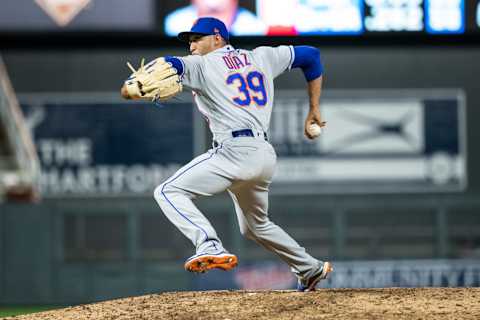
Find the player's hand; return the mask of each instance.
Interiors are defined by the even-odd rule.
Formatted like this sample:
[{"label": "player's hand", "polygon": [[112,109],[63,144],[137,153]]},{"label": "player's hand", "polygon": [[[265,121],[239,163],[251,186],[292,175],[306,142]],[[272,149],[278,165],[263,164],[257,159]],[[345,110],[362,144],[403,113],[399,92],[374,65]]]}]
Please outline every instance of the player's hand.
[{"label": "player's hand", "polygon": [[312,125],[317,125],[321,128],[325,127],[326,126],[326,122],[322,120],[320,112],[318,108],[312,108],[309,112],[305,121],[304,128],[304,132],[305,136],[309,139],[314,139],[319,136],[319,133],[315,132],[314,131],[314,127],[313,129]]}]

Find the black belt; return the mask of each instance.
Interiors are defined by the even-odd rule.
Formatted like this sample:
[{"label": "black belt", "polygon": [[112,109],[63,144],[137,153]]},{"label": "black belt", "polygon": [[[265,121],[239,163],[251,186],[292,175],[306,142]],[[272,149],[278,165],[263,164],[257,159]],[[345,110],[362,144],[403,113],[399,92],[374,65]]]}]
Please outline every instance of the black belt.
[{"label": "black belt", "polygon": [[[254,132],[250,129],[244,129],[240,130],[232,131],[231,133],[233,138],[240,137],[255,137],[255,136]],[[219,144],[218,142],[214,140],[213,142],[213,146],[218,148]],[[266,133],[264,132],[263,134],[265,141],[268,141],[268,138]]]}]

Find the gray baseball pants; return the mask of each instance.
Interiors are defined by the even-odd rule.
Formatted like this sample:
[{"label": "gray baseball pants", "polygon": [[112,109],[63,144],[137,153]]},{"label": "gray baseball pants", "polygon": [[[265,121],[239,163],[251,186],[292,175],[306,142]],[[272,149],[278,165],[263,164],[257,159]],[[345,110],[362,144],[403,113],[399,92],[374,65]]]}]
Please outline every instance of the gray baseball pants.
[{"label": "gray baseball pants", "polygon": [[276,154],[271,144],[264,140],[263,136],[226,138],[216,147],[197,157],[177,171],[174,175],[158,186],[154,192],[154,197],[166,216],[196,247],[196,253],[212,253],[224,250],[221,242],[215,230],[209,221],[198,209],[191,200],[199,196],[211,196],[227,190],[234,201],[236,213],[242,235],[255,241],[276,254],[291,267],[291,270],[301,278],[314,274],[323,263],[313,258],[291,237],[282,229],[270,220],[268,216],[268,192],[276,162]]}]

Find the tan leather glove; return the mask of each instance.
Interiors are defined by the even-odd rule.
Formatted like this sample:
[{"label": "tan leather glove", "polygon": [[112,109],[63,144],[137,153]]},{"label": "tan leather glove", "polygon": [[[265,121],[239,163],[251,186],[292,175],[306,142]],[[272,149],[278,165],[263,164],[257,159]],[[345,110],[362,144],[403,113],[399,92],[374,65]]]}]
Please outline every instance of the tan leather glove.
[{"label": "tan leather glove", "polygon": [[132,74],[126,82],[126,86],[129,96],[134,99],[139,99],[153,101],[159,100],[164,101],[169,99],[181,92],[183,88],[176,69],[172,67],[172,65],[164,60],[164,58],[157,58],[145,66],[143,58],[139,69],[135,70],[130,63],[127,63],[128,67],[132,70]]}]

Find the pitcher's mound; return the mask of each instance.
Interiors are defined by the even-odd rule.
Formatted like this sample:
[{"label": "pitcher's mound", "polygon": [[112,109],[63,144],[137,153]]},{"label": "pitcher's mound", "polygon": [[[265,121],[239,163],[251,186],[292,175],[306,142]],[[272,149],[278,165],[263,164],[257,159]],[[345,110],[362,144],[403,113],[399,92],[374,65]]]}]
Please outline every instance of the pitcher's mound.
[{"label": "pitcher's mound", "polygon": [[61,320],[72,319],[173,319],[177,320],[188,319],[194,320],[209,319],[213,320],[268,319],[336,319],[429,319],[480,319],[480,288],[389,288],[387,289],[320,289],[316,292],[302,293],[291,291],[216,291],[194,292],[174,292],[121,299],[16,317],[14,319],[56,319]]}]

